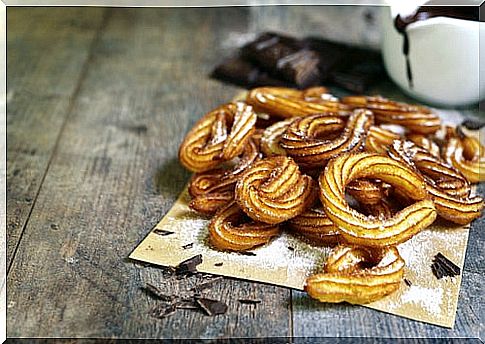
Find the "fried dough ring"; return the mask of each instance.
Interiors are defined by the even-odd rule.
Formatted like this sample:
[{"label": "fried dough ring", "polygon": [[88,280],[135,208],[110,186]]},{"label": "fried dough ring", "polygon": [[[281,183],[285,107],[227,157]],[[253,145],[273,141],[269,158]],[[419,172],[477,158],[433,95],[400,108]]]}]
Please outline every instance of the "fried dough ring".
[{"label": "fried dough ring", "polygon": [[271,224],[275,224],[283,222],[302,213],[307,208],[313,204],[317,196],[315,184],[311,177],[301,174],[297,165],[291,158],[287,157],[277,156],[258,161],[248,168],[237,182],[235,192],[237,202],[243,211],[250,217],[255,220]]},{"label": "fried dough ring", "polygon": [[344,240],[338,232],[338,229],[328,217],[321,207],[314,207],[291,219],[287,223],[288,227],[294,232],[302,235],[317,244],[327,246],[332,246],[342,242]]},{"label": "fried dough ring", "polygon": [[[468,197],[470,192],[469,184],[463,175],[458,171],[438,157],[433,156],[430,152],[416,146],[412,142],[395,141],[392,146],[389,153],[393,157],[405,161],[409,164],[414,167],[425,176],[426,188],[434,201],[438,215],[447,220],[460,224],[467,224],[480,216],[484,205],[482,197]],[[455,189],[445,187],[448,181],[450,185],[455,185]]]},{"label": "fried dough ring", "polygon": [[440,155],[440,149],[437,143],[432,139],[427,136],[419,134],[415,134],[411,133],[405,136],[407,137],[405,138],[412,142],[418,146],[423,148],[430,152],[433,156],[439,157]]},{"label": "fried dough ring", "polygon": [[336,116],[320,115],[314,115],[297,119],[291,123],[286,131],[281,138],[281,147],[301,166],[307,168],[323,167],[328,160],[342,153],[347,152],[357,151],[361,149],[365,142],[367,132],[373,121],[373,116],[371,112],[366,110],[358,109],[353,112],[348,121],[343,132],[332,139],[324,138],[329,134],[337,132],[343,127],[344,123],[342,119]]},{"label": "fried dough ring", "polygon": [[[423,178],[410,167],[402,163],[385,156],[369,153],[346,153],[329,162],[324,171],[319,177],[320,197],[326,213],[331,220],[339,227],[339,231],[348,243],[367,246],[382,246],[398,244],[407,240],[435,221],[436,211],[433,201],[429,199]],[[384,220],[366,216],[351,208],[345,199],[345,188],[350,182],[362,178],[377,178],[393,186],[411,199],[418,202],[396,213],[393,217]]]},{"label": "fried dough ring", "polygon": [[314,88],[301,91],[280,87],[261,87],[253,89],[249,92],[246,98],[246,103],[254,107],[255,111],[262,112],[275,116],[285,118],[299,116],[304,116],[316,114],[324,114],[330,112],[337,112],[347,116],[349,107],[339,102],[333,97],[322,97],[323,93],[315,92]]},{"label": "fried dough ring", "polygon": [[277,155],[286,156],[286,152],[280,145],[281,137],[286,131],[288,127],[297,117],[293,117],[276,123],[266,128],[261,138],[261,150],[264,155],[268,157]]},{"label": "fried dough ring", "polygon": [[[353,304],[366,304],[377,300],[397,290],[403,278],[405,264],[396,247],[391,246],[382,248],[379,252],[373,252],[366,248],[339,246],[332,253],[328,259],[323,273],[311,276],[306,280],[305,290],[311,297],[323,302],[335,303],[346,302]],[[369,268],[362,268],[362,265],[374,264]]]},{"label": "fried dough ring", "polygon": [[[218,167],[222,162],[230,160],[238,155],[243,151],[244,147],[254,130],[257,117],[251,107],[241,102],[222,105],[210,112],[201,118],[189,132],[182,143],[179,150],[179,160],[186,168],[194,172],[204,172]],[[228,132],[228,125],[231,125],[230,131]]]},{"label": "fried dough ring", "polygon": [[467,179],[471,183],[477,183],[485,180],[485,157],[484,153],[485,149],[478,140],[467,136],[463,133],[457,133],[455,129],[447,126],[446,141],[443,151],[443,156],[447,162],[460,171]]},{"label": "fried dough ring", "polygon": [[242,173],[255,161],[259,158],[259,152],[255,141],[252,137],[245,146],[244,151],[237,164],[231,169],[227,170],[219,169],[195,174],[192,178],[189,184],[189,193],[193,198],[188,206],[200,213],[208,215],[212,214],[234,199],[234,192],[235,184]]},{"label": "fried dough ring", "polygon": [[401,136],[389,130],[376,126],[371,126],[368,133],[365,145],[365,151],[372,153],[377,153],[386,154],[388,148],[394,140],[398,140],[401,139]]},{"label": "fried dough ring", "polygon": [[212,245],[218,249],[222,250],[237,251],[244,251],[267,243],[275,236],[279,235],[279,226],[250,221],[248,223],[244,213],[235,202],[231,202],[219,211],[212,219],[209,225],[209,240]]},{"label": "fried dough ring", "polygon": [[422,106],[408,104],[394,101],[378,96],[373,97],[365,96],[349,96],[341,99],[341,102],[348,105],[353,108],[366,108],[372,111],[375,116],[376,123],[383,123],[400,125],[415,133],[424,134],[432,134],[441,128],[441,121],[438,115],[432,112],[429,108]]}]

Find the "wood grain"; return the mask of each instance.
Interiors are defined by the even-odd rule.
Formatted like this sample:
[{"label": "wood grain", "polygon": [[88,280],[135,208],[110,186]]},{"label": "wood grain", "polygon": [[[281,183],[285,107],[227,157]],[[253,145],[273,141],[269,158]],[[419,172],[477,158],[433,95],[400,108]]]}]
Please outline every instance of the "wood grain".
[{"label": "wood grain", "polygon": [[78,9],[74,8],[58,9],[13,9],[9,8],[8,13],[8,34],[7,49],[8,53],[7,78],[8,85],[7,102],[7,141],[7,191],[8,195],[7,212],[7,265],[9,265],[38,192],[61,129],[69,110],[70,104],[83,69],[87,62],[88,51],[102,20],[103,9]]},{"label": "wood grain", "polygon": [[[94,50],[92,60],[60,140],[8,277],[9,301],[8,336],[53,336],[147,338],[161,337],[178,338],[199,338],[271,336],[289,335],[290,307],[289,290],[281,288],[228,279],[217,284],[208,296],[228,301],[229,309],[225,316],[209,317],[197,312],[181,311],[161,321],[148,315],[154,301],[140,288],[147,282],[162,286],[169,292],[178,292],[186,287],[186,281],[167,280],[160,269],[138,265],[126,260],[129,253],[169,208],[190,175],[178,163],[176,157],[178,146],[189,127],[205,112],[232,97],[237,90],[205,77],[220,58],[220,45],[232,31],[245,30],[247,17],[246,9],[115,9]],[[255,307],[239,304],[237,298],[257,298],[263,301]]]}]

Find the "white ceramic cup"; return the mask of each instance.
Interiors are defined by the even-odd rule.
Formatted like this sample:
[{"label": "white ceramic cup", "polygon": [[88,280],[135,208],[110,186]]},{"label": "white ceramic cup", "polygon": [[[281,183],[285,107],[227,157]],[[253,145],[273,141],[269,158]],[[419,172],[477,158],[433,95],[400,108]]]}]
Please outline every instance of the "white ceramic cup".
[{"label": "white ceramic cup", "polygon": [[[382,13],[382,50],[385,67],[392,80],[411,96],[434,105],[447,106],[460,106],[475,103],[485,98],[485,59],[480,67],[480,51],[485,57],[485,23],[444,17],[437,17],[409,24],[406,29],[410,45],[409,56],[413,79],[413,88],[409,84],[406,71],[406,60],[403,51],[403,37],[394,26],[394,20],[398,13],[394,6],[384,7]],[[480,35],[483,40],[480,45]]]}]

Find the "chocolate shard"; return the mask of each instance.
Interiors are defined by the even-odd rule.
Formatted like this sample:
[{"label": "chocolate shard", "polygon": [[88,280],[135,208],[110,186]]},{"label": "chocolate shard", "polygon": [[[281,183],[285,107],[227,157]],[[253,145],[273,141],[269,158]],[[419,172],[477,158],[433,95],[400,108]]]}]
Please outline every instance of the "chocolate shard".
[{"label": "chocolate shard", "polygon": [[226,313],[228,306],[223,302],[216,300],[209,299],[205,298],[197,298],[196,301],[197,303],[200,307],[207,315],[212,316],[213,316]]},{"label": "chocolate shard", "polygon": [[235,84],[241,86],[250,88],[255,83],[259,76],[260,72],[256,66],[250,62],[243,59],[238,56],[234,56],[224,61],[219,65],[215,68],[211,75],[211,77]]},{"label": "chocolate shard", "polygon": [[257,255],[253,252],[247,251],[242,251],[238,252],[240,255],[249,256],[255,256]]},{"label": "chocolate shard", "polygon": [[214,266],[218,267],[223,266],[223,262],[217,262],[219,263],[215,263]]},{"label": "chocolate shard", "polygon": [[193,247],[193,243],[189,243],[187,244],[182,246],[183,249],[189,249]]},{"label": "chocolate shard", "polygon": [[202,255],[200,254],[183,261],[176,268],[176,273],[179,275],[190,273],[194,273],[198,271],[197,270],[196,267],[202,263]]},{"label": "chocolate shard", "polygon": [[405,278],[404,279],[405,284],[409,287],[412,285],[411,281]]},{"label": "chocolate shard", "polygon": [[153,230],[153,233],[161,236],[165,236],[170,235],[176,233],[174,232],[160,229],[156,228],[158,229]]},{"label": "chocolate shard", "polygon": [[440,279],[444,277],[455,277],[461,273],[460,267],[455,264],[446,257],[440,252],[434,256],[432,265],[431,266],[432,271],[436,278]]},{"label": "chocolate shard", "polygon": [[146,290],[152,295],[161,300],[169,302],[173,300],[174,298],[174,296],[165,294],[157,287],[149,283],[146,283],[144,289]]}]

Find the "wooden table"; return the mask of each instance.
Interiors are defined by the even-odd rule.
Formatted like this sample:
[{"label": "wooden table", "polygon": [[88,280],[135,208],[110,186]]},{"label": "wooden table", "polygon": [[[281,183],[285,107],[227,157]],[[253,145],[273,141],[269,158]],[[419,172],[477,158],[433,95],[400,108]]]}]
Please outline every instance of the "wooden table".
[{"label": "wooden table", "polygon": [[[176,293],[187,287],[187,282],[167,277],[161,269],[129,261],[126,257],[168,210],[189,178],[189,173],[177,162],[177,149],[185,133],[201,115],[215,106],[232,98],[240,89],[207,78],[211,69],[245,39],[271,26],[304,34],[319,31],[318,23],[299,21],[294,11],[303,11],[297,8],[269,7],[260,9],[240,8],[184,9],[8,8],[8,72],[7,154],[8,313],[8,337],[212,338],[235,337],[294,337],[296,342],[303,341],[300,337],[328,337],[427,338],[444,337],[477,338],[483,335],[483,253],[485,221],[483,217],[472,225],[456,322],[452,330],[429,325],[355,306],[318,304],[302,293],[278,287],[226,278],[208,292],[208,296],[229,300],[229,309],[226,315],[213,317],[182,309],[172,316],[161,320],[147,315],[155,301],[140,288],[147,282],[162,286],[169,293]],[[401,99],[406,99],[388,80],[374,90]],[[257,298],[263,301],[256,306],[240,304],[237,298]],[[485,185],[479,185],[479,193],[485,194]]]}]

